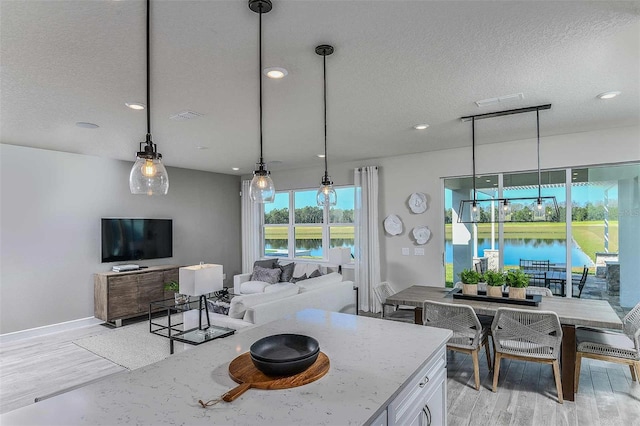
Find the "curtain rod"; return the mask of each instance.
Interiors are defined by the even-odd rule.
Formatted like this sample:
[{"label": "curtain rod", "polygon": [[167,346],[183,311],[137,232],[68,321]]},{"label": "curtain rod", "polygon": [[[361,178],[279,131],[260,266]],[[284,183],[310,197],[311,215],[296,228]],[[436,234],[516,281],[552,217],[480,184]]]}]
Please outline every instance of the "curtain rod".
[{"label": "curtain rod", "polygon": [[469,121],[473,119],[481,119],[497,117],[501,116],[517,114],[542,110],[546,110],[551,108],[551,104],[545,104],[536,106],[521,108],[495,112],[480,114],[476,115],[464,116],[459,119],[464,122]]}]

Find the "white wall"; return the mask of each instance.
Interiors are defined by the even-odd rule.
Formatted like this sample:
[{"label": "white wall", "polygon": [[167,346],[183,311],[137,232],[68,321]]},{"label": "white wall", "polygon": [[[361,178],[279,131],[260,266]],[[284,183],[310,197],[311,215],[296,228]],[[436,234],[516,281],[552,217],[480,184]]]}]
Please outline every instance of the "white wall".
[{"label": "white wall", "polygon": [[101,263],[100,238],[102,217],[173,218],[173,258],[135,262],[147,266],[166,264],[187,265],[202,261],[222,264],[227,275],[226,285],[231,284],[233,275],[241,270],[240,207],[240,180],[238,176],[210,173],[169,167],[170,186],[168,195],[151,197],[129,194],[128,177],[132,163],[95,157],[0,144],[1,209],[0,224],[0,334],[93,316],[93,273],[109,271],[113,263]]},{"label": "white wall", "polygon": [[[444,248],[444,203],[441,177],[472,175],[470,140],[469,147],[463,148],[338,164],[329,158],[329,173],[332,177],[335,185],[353,184],[353,168],[365,165],[378,165],[380,189],[380,223],[381,277],[400,289],[416,284],[442,286],[444,282],[444,269],[442,263]],[[540,160],[542,169],[548,169],[636,161],[640,161],[640,127],[627,127],[541,138]],[[490,173],[536,170],[536,139],[476,146],[476,173],[480,175]],[[271,172],[277,190],[306,188],[319,186],[322,168]],[[413,244],[408,233],[417,225],[427,225],[433,234],[425,247],[425,256],[413,256]],[[406,204],[411,192],[425,192],[429,197],[429,209],[421,215],[411,214]],[[399,214],[404,223],[404,231],[401,235],[392,237],[386,235],[382,227],[382,220],[391,213]],[[411,247],[412,256],[401,256],[402,247]]]}]

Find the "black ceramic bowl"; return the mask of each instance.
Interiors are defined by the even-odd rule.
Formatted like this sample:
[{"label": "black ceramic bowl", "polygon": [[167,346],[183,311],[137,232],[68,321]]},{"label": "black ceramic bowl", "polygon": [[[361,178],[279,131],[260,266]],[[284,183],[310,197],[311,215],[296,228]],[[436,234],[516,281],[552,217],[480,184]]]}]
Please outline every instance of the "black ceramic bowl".
[{"label": "black ceramic bowl", "polygon": [[256,368],[268,376],[290,376],[303,372],[315,362],[320,352],[319,344],[316,340],[308,336],[293,334],[280,334],[278,335],[268,336],[257,341],[250,347],[250,356]]},{"label": "black ceramic bowl", "polygon": [[271,363],[288,362],[305,359],[319,352],[319,344],[316,339],[308,336],[293,334],[279,334],[265,337],[253,343],[250,348],[250,355],[255,359]]}]

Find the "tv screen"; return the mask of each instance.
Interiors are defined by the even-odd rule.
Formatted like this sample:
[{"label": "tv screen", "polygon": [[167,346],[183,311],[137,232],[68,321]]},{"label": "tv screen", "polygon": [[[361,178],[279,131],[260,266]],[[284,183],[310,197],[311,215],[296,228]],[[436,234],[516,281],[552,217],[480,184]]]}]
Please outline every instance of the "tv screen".
[{"label": "tv screen", "polygon": [[137,219],[115,218],[102,218],[102,263],[172,257],[172,219]]}]

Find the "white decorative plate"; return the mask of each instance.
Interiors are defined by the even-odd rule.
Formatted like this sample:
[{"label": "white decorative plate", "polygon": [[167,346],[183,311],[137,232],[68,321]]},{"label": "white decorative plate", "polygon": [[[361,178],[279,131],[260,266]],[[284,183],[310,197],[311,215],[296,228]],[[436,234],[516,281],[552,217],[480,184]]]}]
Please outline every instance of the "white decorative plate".
[{"label": "white decorative plate", "polygon": [[401,232],[402,234],[403,226],[402,220],[396,214],[391,214],[385,218],[384,223],[384,228],[387,233],[391,235],[399,235]]},{"label": "white decorative plate", "polygon": [[428,207],[426,194],[418,192],[411,193],[409,200],[409,206],[412,212],[417,214],[425,212]]},{"label": "white decorative plate", "polygon": [[427,226],[417,226],[419,227],[415,227],[412,231],[413,236],[415,239],[417,244],[422,245],[427,243],[430,237],[431,233]]}]

